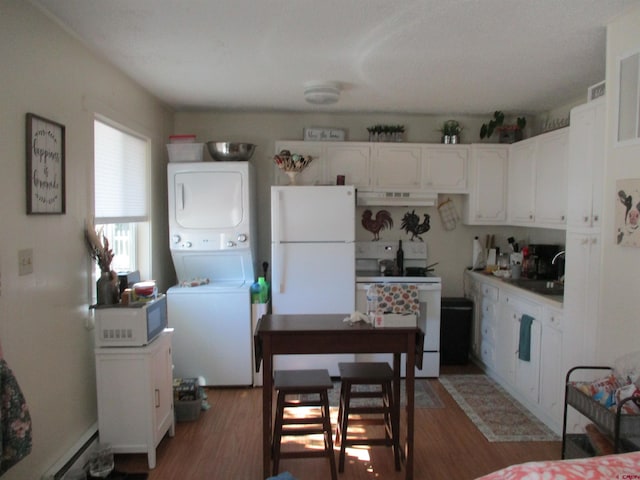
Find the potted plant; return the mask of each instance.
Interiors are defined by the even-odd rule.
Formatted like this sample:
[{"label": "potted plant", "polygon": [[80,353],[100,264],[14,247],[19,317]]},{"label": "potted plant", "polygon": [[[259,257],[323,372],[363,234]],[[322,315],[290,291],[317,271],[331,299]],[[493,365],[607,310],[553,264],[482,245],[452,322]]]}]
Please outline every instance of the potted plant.
[{"label": "potted plant", "polygon": [[522,140],[523,134],[523,130],[526,125],[526,117],[518,117],[515,124],[504,125],[505,114],[501,111],[495,111],[493,119],[481,126],[480,133],[480,139],[489,138],[493,135],[494,131],[499,131],[499,143],[513,143],[516,141]]},{"label": "potted plant", "polygon": [[449,144],[455,144],[459,143],[460,138],[460,134],[462,130],[459,122],[455,120],[447,120],[439,130],[442,134],[442,143]]}]

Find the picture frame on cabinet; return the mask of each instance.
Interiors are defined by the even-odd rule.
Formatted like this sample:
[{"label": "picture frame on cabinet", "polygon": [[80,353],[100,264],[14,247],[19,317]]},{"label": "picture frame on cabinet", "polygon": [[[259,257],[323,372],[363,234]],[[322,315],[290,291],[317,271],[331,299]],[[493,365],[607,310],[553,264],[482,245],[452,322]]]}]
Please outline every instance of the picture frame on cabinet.
[{"label": "picture frame on cabinet", "polygon": [[346,129],[327,127],[305,127],[303,133],[303,137],[304,141],[346,141]]},{"label": "picture frame on cabinet", "polygon": [[65,126],[56,122],[31,113],[26,113],[26,186],[27,214],[64,214],[66,209],[65,188]]},{"label": "picture frame on cabinet", "polygon": [[640,178],[636,179],[619,179],[616,183],[616,190],[617,194],[615,218],[616,232],[616,241],[619,246],[640,247]]}]

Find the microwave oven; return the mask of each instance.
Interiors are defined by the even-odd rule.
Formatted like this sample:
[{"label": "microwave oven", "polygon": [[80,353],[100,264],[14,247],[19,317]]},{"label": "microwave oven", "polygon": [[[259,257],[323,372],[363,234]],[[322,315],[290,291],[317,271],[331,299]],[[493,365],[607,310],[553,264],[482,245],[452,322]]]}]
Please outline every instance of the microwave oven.
[{"label": "microwave oven", "polygon": [[142,303],[125,305],[96,306],[95,311],[95,341],[96,347],[137,347],[144,346],[152,342],[167,326],[167,308],[165,295],[159,295],[156,299]]}]

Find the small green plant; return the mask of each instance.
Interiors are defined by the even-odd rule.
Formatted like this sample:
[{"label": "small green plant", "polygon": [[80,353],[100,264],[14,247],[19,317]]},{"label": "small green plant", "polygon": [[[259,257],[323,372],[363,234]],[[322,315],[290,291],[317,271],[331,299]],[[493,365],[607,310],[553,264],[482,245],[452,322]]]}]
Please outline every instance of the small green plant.
[{"label": "small green plant", "polygon": [[458,121],[454,120],[447,120],[439,131],[445,136],[459,136],[463,128]]},{"label": "small green plant", "polygon": [[[505,116],[502,111],[495,111],[493,119],[488,122],[482,125],[480,131],[480,139],[489,138],[493,135],[494,131],[499,130],[503,127]],[[526,117],[517,117],[516,125],[512,125],[509,129],[518,130],[523,130],[526,125]]]}]

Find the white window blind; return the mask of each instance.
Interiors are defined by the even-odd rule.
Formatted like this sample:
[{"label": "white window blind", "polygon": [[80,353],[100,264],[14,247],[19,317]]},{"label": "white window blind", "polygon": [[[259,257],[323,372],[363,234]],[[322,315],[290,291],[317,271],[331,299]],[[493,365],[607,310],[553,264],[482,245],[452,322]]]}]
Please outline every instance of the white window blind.
[{"label": "white window blind", "polygon": [[148,220],[147,168],[148,148],[148,142],[144,139],[125,132],[95,119],[94,126],[94,146],[95,164],[94,168],[95,206],[95,223],[115,223],[142,222]]}]

